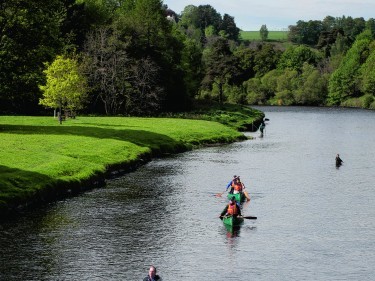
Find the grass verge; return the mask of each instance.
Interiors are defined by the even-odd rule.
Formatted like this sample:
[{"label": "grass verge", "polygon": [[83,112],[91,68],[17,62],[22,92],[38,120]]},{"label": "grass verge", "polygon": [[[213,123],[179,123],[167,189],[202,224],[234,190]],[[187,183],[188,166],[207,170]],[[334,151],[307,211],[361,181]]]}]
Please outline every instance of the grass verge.
[{"label": "grass verge", "polygon": [[[78,192],[84,184],[93,184],[92,180],[102,178],[111,170],[135,166],[139,161],[163,154],[185,151],[197,146],[212,143],[227,143],[246,138],[243,134],[234,129],[219,123],[205,120],[197,120],[170,118],[93,117],[79,117],[67,120],[60,126],[53,117],[26,117],[0,116],[0,180],[0,216],[18,208],[55,200],[60,195],[64,196],[70,192]],[[207,114],[207,119],[215,120],[217,118]]]}]

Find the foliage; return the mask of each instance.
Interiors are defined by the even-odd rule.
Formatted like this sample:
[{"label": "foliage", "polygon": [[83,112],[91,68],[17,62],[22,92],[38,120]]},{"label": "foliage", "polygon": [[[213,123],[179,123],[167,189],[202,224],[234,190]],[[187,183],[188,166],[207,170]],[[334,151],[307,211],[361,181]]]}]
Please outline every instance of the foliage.
[{"label": "foliage", "polygon": [[264,117],[264,113],[256,109],[251,108],[247,106],[243,106],[239,105],[226,103],[222,104],[217,103],[212,101],[206,102],[198,101],[200,102],[195,103],[194,110],[187,112],[175,114],[174,117],[182,118],[195,119],[199,119],[218,122],[226,125],[240,131],[250,130],[254,130],[253,123],[262,120]]},{"label": "foliage", "polygon": [[262,25],[259,32],[260,32],[260,36],[262,41],[266,41],[268,38],[268,33],[269,33],[266,25]]},{"label": "foliage", "polygon": [[[53,62],[57,55],[85,57],[84,64],[91,91],[85,111],[92,114],[154,115],[164,112],[175,112],[192,109],[194,99],[203,98],[223,102],[268,104],[274,96],[278,95],[294,104],[321,104],[322,97],[326,97],[329,105],[339,105],[348,98],[356,98],[362,95],[373,95],[373,66],[370,47],[363,50],[356,60],[350,50],[362,40],[374,41],[375,20],[371,18],[366,21],[362,18],[326,16],[323,20],[300,21],[289,27],[289,31],[269,31],[264,23],[260,31],[240,31],[233,17],[226,13],[222,16],[212,5],[187,5],[180,16],[158,0],[38,0],[5,0],[0,2],[0,104],[0,113],[41,114],[45,112],[38,102],[42,94],[38,85],[46,84],[43,72],[45,64]],[[327,75],[331,75],[329,85],[330,93],[327,97]],[[297,76],[289,77],[290,70],[297,71]]]},{"label": "foliage", "polygon": [[327,99],[327,103],[330,105],[339,105],[349,97],[354,96],[354,97],[359,95],[359,87],[358,83],[360,66],[364,63],[369,55],[369,45],[371,41],[366,37],[363,39],[356,40],[352,47],[347,53],[341,63],[338,69],[334,72],[330,78],[329,83],[329,91]]},{"label": "foliage", "polygon": [[324,105],[325,100],[327,91],[327,86],[328,82],[326,77],[323,75],[316,69],[312,66],[308,64],[304,64],[301,74],[298,80],[298,86],[294,93],[294,99],[297,105]]},{"label": "foliage", "polygon": [[246,98],[247,104],[251,105],[264,104],[267,102],[267,92],[266,88],[262,83],[261,79],[259,78],[252,78],[245,82],[244,81],[244,86],[246,93]]},{"label": "foliage", "polygon": [[359,86],[361,90],[362,93],[375,96],[375,41],[372,41],[372,42],[370,46],[370,53],[367,59],[364,64],[363,64],[359,70]]},{"label": "foliage", "polygon": [[222,22],[220,28],[220,30],[224,32],[226,38],[230,40],[238,41],[239,40],[239,36],[240,30],[236,25],[233,17],[227,14],[224,14]]},{"label": "foliage", "polygon": [[253,69],[256,77],[261,77],[263,76],[270,71],[277,68],[278,63],[282,55],[281,51],[277,51],[272,44],[263,44],[258,46],[258,49],[255,55],[254,60],[254,65]]},{"label": "foliage", "polygon": [[278,69],[290,69],[298,71],[301,71],[303,65],[306,63],[316,66],[318,62],[322,57],[317,51],[313,51],[311,48],[301,45],[297,46],[292,46],[286,49],[286,51],[282,54],[278,63]]},{"label": "foliage", "polygon": [[77,61],[73,59],[57,56],[51,65],[47,65],[47,69],[44,72],[46,76],[46,85],[41,85],[40,88],[43,93],[43,98],[40,99],[40,104],[50,108],[53,108],[67,109],[71,111],[75,111],[82,108],[87,95],[87,89],[85,77],[80,72]]},{"label": "foliage", "polygon": [[91,88],[91,92],[95,94],[104,104],[105,113],[108,115],[118,114],[125,101],[125,96],[131,74],[130,73],[130,59],[126,51],[126,44],[119,39],[119,34],[114,30],[107,27],[100,27],[89,34],[85,45],[84,58],[84,68]]},{"label": "foliage", "polygon": [[357,18],[353,19],[352,17],[340,17],[334,18],[328,15],[323,21],[315,20],[311,20],[307,22],[301,20],[296,23],[296,25],[290,25],[289,30],[288,39],[292,42],[298,44],[304,44],[312,46],[319,45],[319,40],[322,45],[322,34],[328,35],[332,35],[338,32],[342,33],[346,37],[349,42],[353,42],[356,36],[362,32],[363,32],[366,26],[366,23],[363,18]]},{"label": "foliage", "polygon": [[[117,31],[118,29],[122,37],[121,40],[126,40],[129,44],[126,49],[133,61],[135,65],[146,59],[152,61],[157,70],[154,74],[152,89],[158,89],[159,110],[172,111],[182,109],[188,107],[189,99],[183,77],[184,73],[181,64],[181,58],[184,47],[183,38],[176,31],[174,27],[174,23],[167,20],[160,0],[141,0],[139,1],[128,1],[132,3],[127,9],[119,9],[115,23]],[[147,110],[146,114],[151,110]]]},{"label": "foliage", "polygon": [[198,93],[201,81],[203,77],[202,54],[202,49],[200,45],[197,41],[193,39],[185,38],[184,43],[184,47],[181,54],[181,68],[183,69],[184,75],[183,75],[187,93],[188,97],[194,98]]},{"label": "foliage", "polygon": [[299,20],[296,25],[292,26],[294,25],[289,26],[289,31],[288,38],[291,42],[299,44],[304,44],[312,46],[316,45],[319,39],[320,34],[323,30],[322,22],[320,21],[315,20],[311,20],[307,22],[300,20]]},{"label": "foliage", "polygon": [[44,62],[48,62],[52,61],[54,57],[63,47],[63,40],[61,36],[60,29],[66,15],[66,10],[61,0],[31,0],[27,1],[19,0],[5,0],[0,2],[0,108],[0,112],[10,112],[27,114],[36,113],[41,109],[38,106],[38,100],[40,96],[38,85],[43,83],[43,76]]},{"label": "foliage", "polygon": [[238,63],[235,57],[233,56],[228,44],[228,41],[222,38],[218,38],[212,47],[210,51],[205,59],[206,67],[206,71],[205,76],[202,82],[206,88],[212,89],[213,85],[216,84],[219,90],[219,97],[218,102],[223,104],[224,100],[224,85],[231,82],[231,78],[238,72]]}]

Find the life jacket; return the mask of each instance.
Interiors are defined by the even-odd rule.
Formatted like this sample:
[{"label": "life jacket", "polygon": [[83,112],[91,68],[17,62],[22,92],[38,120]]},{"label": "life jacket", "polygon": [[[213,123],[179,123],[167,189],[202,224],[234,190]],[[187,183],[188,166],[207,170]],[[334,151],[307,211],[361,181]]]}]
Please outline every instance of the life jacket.
[{"label": "life jacket", "polygon": [[242,184],[238,182],[238,184],[237,182],[234,186],[234,190],[241,192],[242,190]]},{"label": "life jacket", "polygon": [[238,215],[238,208],[237,204],[233,204],[233,205],[230,204],[228,205],[227,214],[232,215]]}]

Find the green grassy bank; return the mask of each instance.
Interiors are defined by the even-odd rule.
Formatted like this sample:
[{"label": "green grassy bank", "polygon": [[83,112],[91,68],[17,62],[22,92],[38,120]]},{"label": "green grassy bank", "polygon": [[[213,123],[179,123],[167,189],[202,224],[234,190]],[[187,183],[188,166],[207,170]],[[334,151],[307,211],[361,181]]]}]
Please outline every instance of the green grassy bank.
[{"label": "green grassy bank", "polygon": [[213,121],[169,118],[96,117],[79,117],[67,120],[61,126],[53,117],[24,117],[0,116],[0,216],[18,208],[55,200],[60,196],[64,196],[81,191],[85,187],[91,186],[101,181],[110,171],[133,168],[145,161],[165,153],[173,153],[185,151],[200,145],[212,143],[226,143],[247,138],[243,134],[228,126]]}]

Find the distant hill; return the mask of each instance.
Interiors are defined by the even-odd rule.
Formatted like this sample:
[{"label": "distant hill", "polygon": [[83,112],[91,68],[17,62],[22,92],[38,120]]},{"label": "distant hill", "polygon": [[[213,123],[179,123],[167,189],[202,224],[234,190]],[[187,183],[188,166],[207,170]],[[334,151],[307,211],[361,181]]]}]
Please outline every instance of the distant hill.
[{"label": "distant hill", "polygon": [[[285,41],[287,40],[288,32],[289,31],[269,31],[268,36],[268,41]],[[245,40],[252,41],[260,41],[261,39],[259,30],[257,31],[240,31],[241,39],[245,41]]]}]

